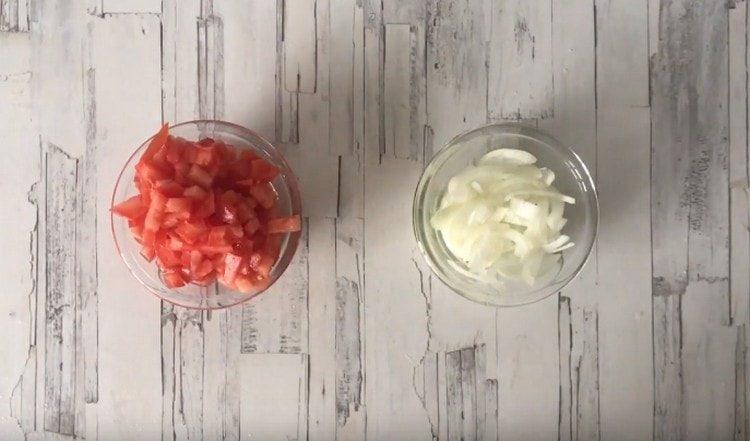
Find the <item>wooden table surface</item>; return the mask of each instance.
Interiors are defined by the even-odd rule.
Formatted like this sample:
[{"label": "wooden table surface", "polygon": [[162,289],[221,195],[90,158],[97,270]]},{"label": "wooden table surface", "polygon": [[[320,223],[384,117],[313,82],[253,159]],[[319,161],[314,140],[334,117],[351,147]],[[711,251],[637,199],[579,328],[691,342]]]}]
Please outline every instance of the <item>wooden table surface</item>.
[{"label": "wooden table surface", "polygon": [[[748,419],[747,336],[750,313],[750,234],[748,230],[748,4],[739,0],[115,0],[0,0],[0,262],[0,325],[0,439],[205,440],[355,440],[746,440]],[[108,208],[117,172],[134,148],[164,121],[177,122],[198,118],[224,119],[258,130],[282,149],[300,177],[305,207],[303,240],[292,265],[268,293],[241,306],[208,314],[159,302],[131,277],[114,250]],[[580,154],[596,175],[602,210],[598,242],[583,273],[559,294],[525,307],[494,309],[457,297],[431,274],[417,248],[411,229],[412,192],[426,162],[453,135],[491,121],[518,120],[548,130]]]}]

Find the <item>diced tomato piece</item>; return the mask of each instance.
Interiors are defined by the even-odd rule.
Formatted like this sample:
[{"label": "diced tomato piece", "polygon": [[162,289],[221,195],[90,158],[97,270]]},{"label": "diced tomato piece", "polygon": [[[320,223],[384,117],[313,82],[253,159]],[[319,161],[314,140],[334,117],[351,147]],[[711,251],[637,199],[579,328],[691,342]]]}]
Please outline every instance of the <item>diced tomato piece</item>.
[{"label": "diced tomato piece", "polygon": [[139,179],[143,181],[147,181],[151,183],[161,180],[167,179],[173,177],[171,172],[167,167],[162,168],[151,162],[139,162],[136,166],[136,172]]},{"label": "diced tomato piece", "polygon": [[244,235],[244,231],[242,226],[240,225],[229,225],[229,231],[233,238],[238,239],[243,237]]},{"label": "diced tomato piece", "polygon": [[165,204],[165,211],[169,213],[189,212],[191,208],[192,202],[189,198],[168,198]]},{"label": "diced tomato piece", "polygon": [[129,225],[129,229],[137,241],[142,241],[143,229],[142,225],[135,224],[130,226]]},{"label": "diced tomato piece", "polygon": [[163,217],[161,223],[161,229],[167,229],[175,227],[179,223],[181,219],[177,215],[176,213],[166,213]]},{"label": "diced tomato piece", "polygon": [[152,262],[155,257],[155,251],[154,247],[148,246],[143,246],[141,249],[140,253],[147,261]]},{"label": "diced tomato piece", "polygon": [[238,221],[237,211],[235,207],[231,205],[223,205],[221,208],[220,214],[223,222],[230,224],[236,224]]},{"label": "diced tomato piece", "polygon": [[178,237],[174,235],[171,234],[167,236],[166,246],[173,251],[182,251],[185,247],[185,243]]},{"label": "diced tomato piece", "polygon": [[190,170],[190,164],[186,162],[179,162],[174,165],[174,181],[183,186],[189,186],[193,184],[188,178],[188,174]]},{"label": "diced tomato piece", "polygon": [[189,244],[195,244],[208,230],[205,224],[201,221],[192,222],[182,221],[175,229],[175,233],[185,242]]},{"label": "diced tomato piece", "polygon": [[153,187],[163,195],[167,197],[177,197],[182,195],[185,189],[178,183],[172,180],[167,179],[165,180],[157,181]]},{"label": "diced tomato piece", "polygon": [[299,215],[295,215],[287,217],[272,219],[268,221],[267,228],[269,234],[283,233],[300,231],[301,227],[301,220]]},{"label": "diced tomato piece", "polygon": [[170,288],[176,288],[184,286],[186,282],[182,275],[178,272],[164,272],[163,276],[166,286]]},{"label": "diced tomato piece", "polygon": [[228,238],[229,232],[229,228],[226,226],[216,226],[211,228],[208,237],[208,245],[227,245],[230,243]]},{"label": "diced tomato piece", "polygon": [[164,210],[166,201],[166,197],[164,196],[156,190],[152,189],[151,194],[151,201],[144,222],[144,229],[151,231],[158,231],[164,214]]},{"label": "diced tomato piece", "polygon": [[172,164],[176,164],[180,161],[182,154],[183,147],[182,145],[185,141],[183,138],[175,137],[170,135],[167,139],[165,144],[166,150],[166,160]]},{"label": "diced tomato piece", "polygon": [[269,183],[263,183],[255,185],[250,188],[250,193],[261,206],[267,209],[272,208],[275,204],[276,198],[276,194],[272,187]]},{"label": "diced tomato piece", "polygon": [[259,182],[266,182],[273,181],[281,170],[266,161],[262,159],[256,159],[251,162],[251,175],[253,179]]},{"label": "diced tomato piece", "polygon": [[243,257],[235,254],[228,253],[225,257],[224,275],[224,279],[230,283],[233,283],[237,275],[242,264]]},{"label": "diced tomato piece", "polygon": [[252,253],[254,249],[255,245],[252,239],[245,237],[236,240],[235,241],[232,246],[233,250],[236,254],[244,255],[248,255]]},{"label": "diced tomato piece", "polygon": [[224,270],[224,255],[222,254],[216,254],[210,258],[213,267],[217,273],[218,274],[223,274]]},{"label": "diced tomato piece", "polygon": [[197,277],[196,274],[200,265],[203,260],[203,255],[200,251],[196,250],[192,250],[189,254],[190,258],[190,264],[189,268],[190,272],[193,277]]},{"label": "diced tomato piece", "polygon": [[188,173],[187,178],[193,182],[205,188],[210,188],[212,181],[212,176],[206,172],[203,168],[198,165],[194,164],[190,169]]},{"label": "diced tomato piece", "polygon": [[155,248],[157,258],[159,263],[162,268],[166,268],[179,266],[181,262],[179,255],[170,249],[164,244],[157,244]]},{"label": "diced tomato piece", "polygon": [[196,151],[194,163],[203,166],[208,166],[215,163],[219,161],[219,153],[217,149],[213,146],[209,145],[210,146],[197,146]]},{"label": "diced tomato piece", "polygon": [[141,241],[144,245],[145,246],[154,246],[154,245],[156,241],[156,231],[144,229],[142,232]]},{"label": "diced tomato piece", "polygon": [[136,219],[142,217],[146,212],[148,208],[143,202],[140,195],[136,195],[112,207],[112,212],[120,216],[130,219]]},{"label": "diced tomato piece", "polygon": [[245,223],[244,228],[245,231],[248,236],[251,236],[257,232],[260,226],[260,223],[257,217],[252,217]]},{"label": "diced tomato piece", "polygon": [[202,188],[196,185],[192,185],[194,186],[189,187],[184,190],[183,195],[190,198],[200,200],[204,199],[208,196],[208,192]]},{"label": "diced tomato piece", "polygon": [[194,276],[195,280],[199,280],[204,278],[210,274],[213,270],[213,266],[211,260],[207,259],[203,259],[197,267],[195,271]]},{"label": "diced tomato piece", "polygon": [[207,244],[198,245],[198,249],[204,254],[209,256],[222,255],[226,253],[232,252],[233,250],[232,246],[228,244],[219,244],[215,245]]},{"label": "diced tomato piece", "polygon": [[207,196],[204,200],[195,211],[194,214],[195,217],[200,219],[208,217],[215,213],[215,197],[213,191],[209,190],[207,193]]},{"label": "diced tomato piece", "polygon": [[272,257],[261,253],[256,252],[251,254],[249,263],[251,268],[255,271],[260,275],[266,277],[270,274],[271,267],[272,267],[275,261]]},{"label": "diced tomato piece", "polygon": [[150,161],[153,157],[165,144],[167,140],[168,136],[168,124],[164,124],[156,135],[153,136],[147,148],[141,157],[140,161],[145,162]]},{"label": "diced tomato piece", "polygon": [[256,291],[256,288],[252,281],[248,278],[243,276],[237,276],[234,281],[237,290],[244,293],[252,293]]}]

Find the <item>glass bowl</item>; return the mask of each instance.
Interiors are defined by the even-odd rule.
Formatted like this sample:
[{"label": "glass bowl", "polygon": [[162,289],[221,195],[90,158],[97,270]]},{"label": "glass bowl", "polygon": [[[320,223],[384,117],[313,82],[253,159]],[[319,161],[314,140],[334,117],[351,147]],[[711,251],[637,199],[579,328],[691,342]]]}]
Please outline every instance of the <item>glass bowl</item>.
[{"label": "glass bowl", "polygon": [[[262,292],[244,293],[229,289],[218,283],[206,287],[190,284],[175,289],[166,287],[160,276],[160,272],[155,262],[148,262],[140,254],[140,246],[130,233],[126,219],[111,214],[111,227],[116,249],[130,272],[148,290],[162,299],[174,304],[190,308],[203,309],[215,309],[233,306],[254,297]],[[170,127],[170,134],[190,140],[196,140],[208,137],[222,141],[237,148],[250,149],[257,155],[279,168],[281,172],[272,183],[278,195],[278,203],[277,208],[279,216],[288,216],[301,213],[301,204],[297,180],[284,158],[269,142],[253,131],[231,123],[211,120],[200,120],[181,123]],[[124,200],[138,192],[133,181],[135,174],[135,166],[151,139],[151,137],[140,145],[127,160],[117,179],[112,197],[111,205]],[[286,233],[282,240],[279,256],[269,275],[269,287],[278,279],[288,266],[296,250],[301,232]]]},{"label": "glass bowl", "polygon": [[[577,154],[543,131],[520,124],[508,123],[487,125],[456,136],[443,149],[438,152],[425,169],[417,186],[413,207],[413,225],[419,248],[434,273],[455,292],[470,300],[489,305],[500,306],[512,306],[533,303],[559,291],[579,273],[588,258],[596,236],[598,220],[598,201],[593,180],[586,166]],[[458,173],[490,151],[501,147],[525,150],[537,157],[537,165],[551,169],[556,174],[555,185],[562,193],[576,198],[575,205],[566,204],[565,215],[568,221],[563,230],[576,245],[563,251],[562,264],[558,272],[550,275],[531,286],[519,281],[503,280],[501,284],[475,278],[463,273],[469,269],[448,251],[440,234],[431,227],[430,219],[437,210],[449,180]]]}]

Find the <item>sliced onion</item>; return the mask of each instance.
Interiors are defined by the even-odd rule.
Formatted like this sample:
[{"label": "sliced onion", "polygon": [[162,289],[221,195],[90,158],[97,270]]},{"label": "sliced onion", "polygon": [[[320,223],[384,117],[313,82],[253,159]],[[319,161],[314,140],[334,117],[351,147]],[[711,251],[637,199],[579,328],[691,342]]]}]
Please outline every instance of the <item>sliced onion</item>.
[{"label": "sliced onion", "polygon": [[564,216],[565,204],[575,204],[575,199],[561,193],[552,185],[556,175],[548,168],[535,166],[536,158],[526,151],[515,149],[498,149],[490,152],[478,161],[476,166],[470,166],[450,179],[439,208],[430,219],[432,227],[439,232],[447,248],[458,260],[450,264],[461,274],[483,280],[509,279],[522,281],[531,286],[553,277],[561,268],[560,253],[574,245],[569,236],[560,233],[567,222]]}]

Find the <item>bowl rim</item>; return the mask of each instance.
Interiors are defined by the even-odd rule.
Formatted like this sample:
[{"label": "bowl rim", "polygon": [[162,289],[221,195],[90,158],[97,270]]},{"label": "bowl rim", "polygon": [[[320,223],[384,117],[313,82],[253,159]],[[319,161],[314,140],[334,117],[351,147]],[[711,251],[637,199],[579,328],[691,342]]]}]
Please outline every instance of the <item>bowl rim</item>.
[{"label": "bowl rim", "polygon": [[[519,122],[501,122],[485,124],[466,130],[454,136],[441,147],[424,166],[414,193],[412,205],[412,224],[414,235],[420,251],[431,270],[439,279],[455,293],[464,298],[473,302],[498,308],[508,308],[532,304],[543,300],[561,291],[573,280],[579,275],[591,257],[593,248],[598,239],[600,212],[598,193],[595,180],[586,164],[577,152],[564,144],[548,132],[540,128]],[[528,136],[521,131],[529,131],[535,137],[554,148],[559,148],[573,157],[583,174],[584,180],[591,186],[592,201],[592,237],[585,251],[585,256],[568,277],[541,287],[531,292],[540,292],[554,285],[560,286],[541,296],[524,301],[507,303],[497,303],[474,298],[466,294],[453,283],[436,265],[431,248],[427,246],[422,239],[422,229],[417,221],[423,217],[421,201],[429,180],[427,176],[427,172],[431,165],[451,154],[459,148],[458,140],[469,135],[489,128],[510,129],[515,130],[514,134]],[[545,142],[544,138],[551,140],[552,144]]]},{"label": "bowl rim", "polygon": [[[279,280],[288,267],[297,251],[301,232],[288,233],[287,253],[280,254],[275,263],[283,262],[283,267],[280,267],[277,277],[265,288],[235,302],[219,306],[198,306],[182,303],[166,298],[139,277],[125,258],[115,231],[115,216],[113,210],[117,191],[128,166],[136,156],[158,133],[154,133],[135,148],[125,161],[117,175],[112,191],[109,204],[110,230],[117,253],[130,274],[149,292],[161,300],[174,305],[194,310],[205,311],[226,309],[246,302],[257,297],[265,292]],[[188,125],[212,124],[227,126],[242,132],[246,132],[260,140],[268,149],[277,153],[284,172],[293,213],[302,216],[302,203],[296,175],[289,165],[284,156],[274,145],[263,136],[253,130],[231,122],[215,119],[195,119],[174,124],[164,123],[171,129]]]}]

